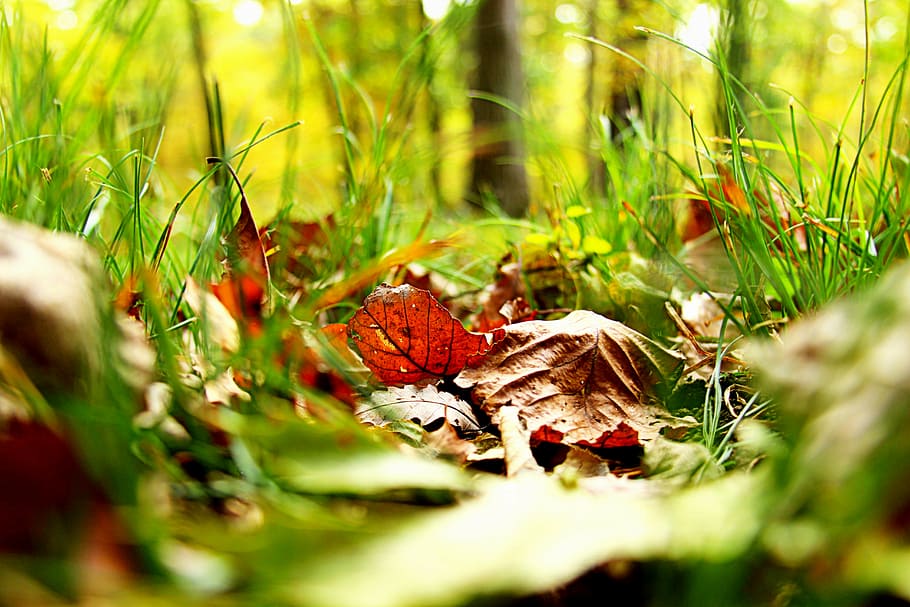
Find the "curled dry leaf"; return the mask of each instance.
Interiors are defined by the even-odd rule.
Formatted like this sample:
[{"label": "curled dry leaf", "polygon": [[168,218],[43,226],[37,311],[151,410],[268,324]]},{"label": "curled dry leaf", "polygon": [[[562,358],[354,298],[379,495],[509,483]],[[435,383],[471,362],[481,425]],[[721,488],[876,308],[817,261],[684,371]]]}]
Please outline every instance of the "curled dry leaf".
[{"label": "curled dry leaf", "polygon": [[426,446],[434,451],[438,454],[448,458],[464,466],[477,451],[477,446],[471,441],[461,437],[450,423],[444,423],[441,427],[433,431],[425,433],[425,442]]},{"label": "curled dry leaf", "polygon": [[394,387],[372,393],[369,399],[359,405],[355,412],[361,420],[379,426],[384,425],[391,421],[404,420],[411,420],[425,427],[431,426],[440,421],[447,422],[454,428],[464,431],[476,432],[481,427],[471,408],[470,404],[447,392],[441,392],[432,384],[420,388],[410,385],[402,387]]},{"label": "curled dry leaf", "polygon": [[235,274],[239,271],[250,275],[260,280],[264,288],[269,278],[269,268],[262,240],[254,219],[248,202],[239,179],[232,169],[228,166],[230,172],[240,190],[240,213],[233,229],[225,238],[225,243],[228,256],[227,260],[229,273]]},{"label": "curled dry leaf", "polygon": [[506,317],[502,312],[502,308],[508,303],[523,297],[527,293],[521,274],[521,265],[511,260],[511,256],[508,256],[501,261],[496,273],[495,282],[485,288],[481,296],[482,308],[474,320],[474,328],[481,331],[488,331],[512,322],[512,318]]},{"label": "curled dry leaf", "polygon": [[[225,275],[219,283],[211,285],[212,291],[228,310],[241,327],[249,334],[257,335],[261,332],[263,315],[268,299],[268,285],[270,278],[270,272],[263,243],[241,183],[232,167],[225,165],[240,191],[240,213],[233,229],[225,236],[226,266]],[[217,159],[209,159],[210,163],[221,162]]]},{"label": "curled dry leaf", "polygon": [[204,385],[204,392],[207,403],[229,405],[237,401],[250,401],[251,397],[249,393],[245,391],[237,384],[232,370],[229,368],[222,373],[208,380]]},{"label": "curled dry leaf", "polygon": [[499,313],[506,321],[506,324],[513,324],[517,322],[522,322],[535,319],[537,313],[524,298],[520,297],[508,301],[500,308]]},{"label": "curled dry leaf", "polygon": [[477,367],[465,369],[454,381],[462,387],[471,388],[475,402],[497,422],[499,409],[507,405],[517,406],[533,441],[558,442],[603,448],[633,446],[659,435],[666,411],[650,398],[656,385],[674,385],[682,370],[683,358],[676,353],[666,350],[636,331],[589,311],[576,311],[557,321],[530,321],[504,327],[504,337]]},{"label": "curled dry leaf", "polygon": [[525,473],[538,473],[544,470],[536,461],[530,446],[530,433],[522,417],[520,408],[512,405],[503,405],[497,412],[497,421],[501,434],[506,474],[510,477]]},{"label": "curled dry leaf", "polygon": [[348,334],[362,356],[364,364],[383,382],[390,385],[416,383],[429,379],[456,376],[466,365],[477,364],[502,334],[502,329],[490,334],[469,332],[429,292],[409,285],[393,287],[383,283],[371,293],[348,323]]}]

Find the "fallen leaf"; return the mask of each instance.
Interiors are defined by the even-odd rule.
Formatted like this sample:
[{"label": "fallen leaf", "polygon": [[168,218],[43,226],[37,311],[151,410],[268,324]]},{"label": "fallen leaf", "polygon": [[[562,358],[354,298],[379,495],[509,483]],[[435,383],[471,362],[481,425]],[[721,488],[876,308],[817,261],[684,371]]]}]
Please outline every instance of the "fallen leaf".
[{"label": "fallen leaf", "polygon": [[207,403],[216,404],[230,405],[237,401],[251,401],[251,396],[238,385],[234,377],[233,371],[229,368],[222,373],[207,381],[204,385],[204,392]]},{"label": "fallen leaf", "polygon": [[269,276],[269,269],[263,244],[240,180],[231,168],[226,164],[240,191],[240,213],[233,229],[225,238],[229,274],[233,275],[239,272],[263,278],[263,286],[267,283]]},{"label": "fallen leaf", "polygon": [[263,281],[259,278],[241,274],[242,275],[226,276],[218,283],[210,284],[211,291],[229,313],[248,334],[257,335],[261,332],[264,309],[267,299]]},{"label": "fallen leaf", "polygon": [[281,366],[290,368],[302,385],[329,394],[336,399],[354,408],[357,397],[349,381],[359,376],[365,377],[369,372],[347,345],[347,326],[341,323],[333,323],[320,328],[315,331],[294,331],[283,337],[283,354],[279,357]]},{"label": "fallen leaf", "polygon": [[502,314],[502,307],[508,303],[522,297],[527,293],[522,278],[520,265],[511,260],[511,256],[508,256],[501,261],[497,269],[494,283],[486,287],[481,295],[482,309],[473,322],[474,328],[479,331],[489,331],[496,328],[513,321]]},{"label": "fallen leaf", "polygon": [[513,324],[517,322],[522,322],[535,319],[537,313],[524,298],[520,297],[508,301],[499,309],[499,314],[506,319],[507,324]]},{"label": "fallen leaf", "polygon": [[373,392],[368,400],[362,402],[354,413],[363,421],[380,427],[392,421],[409,419],[425,427],[432,426],[441,421],[459,430],[477,432],[480,428],[480,424],[471,409],[471,405],[454,395],[447,392],[440,392],[434,384],[418,388],[412,385],[401,387],[392,387],[388,389]]},{"label": "fallen leaf", "polygon": [[478,362],[501,335],[501,328],[493,333],[470,333],[427,291],[408,285],[394,287],[383,283],[371,293],[348,323],[348,334],[359,351],[364,362],[379,379],[387,384],[412,384],[428,379],[455,376],[466,366]]},{"label": "fallen leaf", "polygon": [[563,462],[554,467],[553,473],[565,483],[582,478],[590,478],[607,476],[611,474],[610,466],[607,461],[591,451],[582,447],[571,446]]},{"label": "fallen leaf", "polygon": [[513,477],[522,474],[543,472],[543,468],[536,461],[530,446],[530,433],[525,424],[519,406],[505,405],[498,410],[497,421],[500,429],[507,477]]},{"label": "fallen leaf", "polygon": [[441,427],[434,431],[425,433],[425,442],[426,446],[435,451],[437,455],[444,456],[461,465],[465,465],[468,461],[477,451],[477,446],[472,442],[461,437],[457,432],[451,423],[445,422]]},{"label": "fallen leaf", "polygon": [[[724,330],[724,337],[728,340],[739,334],[732,322],[725,323],[725,313],[717,302],[717,296],[702,292],[693,293],[680,304],[680,316],[695,335],[707,337],[716,341]],[[734,298],[730,297],[728,302]]]},{"label": "fallen leaf", "polygon": [[[722,164],[715,164],[717,176],[703,180],[705,186],[702,192],[696,193],[688,200],[689,208],[689,217],[682,236],[684,242],[689,242],[715,230],[717,225],[729,222],[731,218],[739,216],[751,216],[752,209],[745,193],[738,184],[731,170]],[[756,201],[760,218],[768,228],[775,232],[789,232],[796,249],[805,251],[807,247],[805,227],[802,222],[792,223],[791,206],[796,206],[797,202],[789,200],[785,192],[778,183],[769,180],[766,193],[757,187],[751,191]],[[778,247],[784,249],[779,242]]]},{"label": "fallen leaf", "polygon": [[274,272],[276,280],[283,286],[303,291],[308,288],[307,282],[311,281],[315,275],[313,259],[322,260],[327,257],[326,248],[330,239],[329,234],[336,227],[333,215],[330,214],[320,221],[314,222],[290,221],[275,222],[260,229],[259,234],[270,268]]},{"label": "fallen leaf", "polygon": [[85,504],[90,501],[94,490],[75,449],[68,438],[46,426],[28,421],[6,420],[0,436],[0,509],[0,519],[6,523],[0,526],[0,553],[24,553],[44,548],[53,538],[52,528],[64,529],[77,526],[73,523],[80,521]]},{"label": "fallen leaf", "polygon": [[347,345],[347,326],[342,323],[332,323],[322,327],[318,330],[317,335],[323,338],[326,346],[330,347],[335,355],[350,368],[361,366],[356,356]]},{"label": "fallen leaf", "polygon": [[68,562],[73,576],[47,576],[39,570],[38,577],[57,591],[78,596],[121,588],[133,579],[139,568],[133,541],[114,507],[102,490],[91,477],[71,436],[39,423],[16,419],[4,420],[0,435],[0,555],[12,563],[11,555],[17,555],[20,562]]},{"label": "fallen leaf", "polygon": [[675,384],[682,370],[683,358],[624,325],[583,309],[556,321],[529,321],[503,327],[504,338],[496,344],[478,366],[466,369],[454,380],[457,385],[471,389],[475,402],[497,422],[499,409],[507,404],[517,406],[533,441],[558,442],[603,448],[610,447],[635,446],[658,435],[665,423],[660,417],[666,414],[664,408],[651,400],[656,386]]},{"label": "fallen leaf", "polygon": [[[252,335],[260,334],[264,308],[268,299],[268,285],[270,278],[270,272],[263,244],[240,180],[230,165],[223,163],[233,178],[240,192],[240,214],[231,232],[225,237],[226,263],[226,273],[219,283],[211,285],[212,291],[231,313],[235,320]],[[222,162],[218,159],[209,159],[210,163]]]},{"label": "fallen leaf", "polygon": [[193,313],[202,319],[205,330],[212,341],[217,344],[226,352],[232,353],[238,351],[240,344],[240,335],[237,322],[228,307],[215,295],[203,289],[189,276],[186,281],[185,299]]}]

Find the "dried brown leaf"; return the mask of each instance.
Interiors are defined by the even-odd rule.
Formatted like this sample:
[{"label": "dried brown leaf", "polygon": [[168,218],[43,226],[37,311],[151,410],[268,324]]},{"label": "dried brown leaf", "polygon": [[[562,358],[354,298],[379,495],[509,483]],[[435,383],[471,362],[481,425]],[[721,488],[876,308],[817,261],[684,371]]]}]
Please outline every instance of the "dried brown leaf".
[{"label": "dried brown leaf", "polygon": [[605,448],[637,445],[660,434],[666,410],[652,399],[656,385],[674,385],[682,370],[683,358],[624,325],[588,311],[576,311],[557,321],[530,321],[504,327],[505,337],[493,347],[478,367],[465,369],[454,381],[462,387],[471,388],[475,401],[498,423],[500,408],[507,405],[517,406],[533,441],[558,442]]},{"label": "dried brown leaf", "polygon": [[452,424],[446,422],[439,428],[431,432],[427,432],[425,436],[425,442],[426,446],[462,465],[466,464],[471,456],[476,453],[477,448],[474,443],[459,436]]},{"label": "dried brown leaf", "polygon": [[482,309],[474,320],[474,328],[479,331],[488,331],[506,324],[513,320],[503,315],[501,310],[507,303],[522,297],[527,293],[521,274],[521,266],[513,261],[510,255],[502,261],[497,269],[494,283],[486,287],[481,295]]}]

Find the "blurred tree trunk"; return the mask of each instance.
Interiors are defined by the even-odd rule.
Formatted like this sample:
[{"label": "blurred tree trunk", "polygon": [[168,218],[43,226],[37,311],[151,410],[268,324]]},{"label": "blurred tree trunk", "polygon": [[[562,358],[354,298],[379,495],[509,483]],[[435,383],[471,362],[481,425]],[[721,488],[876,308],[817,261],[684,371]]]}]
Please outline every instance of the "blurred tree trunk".
[{"label": "blurred tree trunk", "polygon": [[[426,123],[429,139],[436,144],[436,150],[440,149],[442,124],[441,119],[440,103],[434,91],[434,80],[436,76],[436,55],[433,46],[435,39],[431,34],[425,38],[422,44],[419,67],[419,72],[424,80],[425,98],[425,111]],[[429,176],[432,196],[437,206],[442,205],[444,201],[442,193],[440,162],[433,162],[430,167]],[[421,2],[414,3],[419,14],[420,24],[420,29],[425,30],[431,26],[430,20],[425,16]]]},{"label": "blurred tree trunk", "polygon": [[[613,67],[612,79],[609,95],[609,116],[611,127],[610,133],[612,142],[622,148],[632,117],[641,112],[641,78],[643,71],[636,63],[622,57],[616,57]],[[616,0],[615,25],[616,46],[642,59],[644,39],[643,35],[635,30],[635,25],[639,23],[644,7],[642,2],[633,0]]]},{"label": "blurred tree trunk", "polygon": [[[588,118],[592,121],[587,131],[586,144],[589,181],[591,192],[600,197],[605,197],[607,172],[603,157],[602,147],[607,142],[604,133],[604,109],[601,99],[597,77],[600,70],[600,65],[597,52],[592,52],[589,59],[585,96],[585,101],[588,112]],[[588,26],[586,34],[592,38],[598,38],[599,34],[597,26],[599,22],[599,0],[589,0],[587,11],[587,18]]]},{"label": "blurred tree trunk", "polygon": [[[750,20],[749,9],[749,0],[723,0],[721,8],[721,21],[717,42],[720,60],[730,77],[734,77],[748,87],[749,77],[749,66],[751,53],[749,24]],[[732,135],[731,131],[740,127],[739,120],[736,115],[730,116],[731,104],[736,112],[741,110],[745,93],[735,84],[729,81],[729,86],[733,95],[729,100],[724,91],[725,75],[719,72],[717,84],[718,89],[717,94],[715,124],[718,134]]]},{"label": "blurred tree trunk", "polygon": [[[608,194],[607,174],[600,147],[610,145],[621,150],[625,144],[632,117],[641,112],[641,83],[642,69],[632,61],[619,56],[613,56],[606,67],[596,61],[598,53],[592,53],[589,65],[586,99],[589,114],[593,122],[587,149],[591,150],[588,159],[589,178],[592,190],[597,195],[604,196]],[[644,37],[633,28],[644,19],[640,17],[650,3],[639,0],[615,0],[615,5],[611,7],[609,18],[605,19],[601,12],[602,1],[588,0],[588,36],[595,38],[603,36],[620,49],[640,57],[643,53]],[[609,83],[597,83],[597,74],[605,72],[605,67],[609,74]],[[610,23],[609,31],[600,32],[596,26],[601,23]]]},{"label": "blurred tree trunk", "polygon": [[[492,195],[508,215],[521,216],[527,211],[530,202],[525,165],[521,118],[501,103],[475,97],[472,101],[474,128],[474,151],[471,182],[467,196],[469,201],[481,204],[485,197]],[[519,107],[523,105],[525,86],[521,60],[517,0],[480,0],[474,23],[474,41],[477,58],[475,88],[478,92],[498,98],[506,103]]]}]

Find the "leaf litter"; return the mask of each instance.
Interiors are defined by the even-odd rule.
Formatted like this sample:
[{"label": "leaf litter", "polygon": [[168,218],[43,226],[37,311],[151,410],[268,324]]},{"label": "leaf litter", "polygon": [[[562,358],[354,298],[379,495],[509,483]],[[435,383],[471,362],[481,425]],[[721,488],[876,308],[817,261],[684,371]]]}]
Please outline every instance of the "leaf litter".
[{"label": "leaf litter", "polygon": [[[351,404],[356,418],[376,426],[391,427],[396,419],[425,427],[421,450],[377,438],[373,431],[321,429],[319,422],[336,420],[317,398],[302,421],[290,410],[269,413],[265,425],[237,412],[265,406],[260,382],[250,368],[223,367],[223,374],[202,373],[222,383],[197,386],[209,406],[186,414],[165,401],[144,428],[149,432],[178,414],[181,433],[173,458],[194,482],[207,482],[201,470],[217,458],[231,458],[239,471],[237,495],[247,499],[256,483],[275,483],[288,493],[263,492],[258,508],[316,512],[299,495],[356,496],[376,501],[392,498],[458,504],[449,517],[442,511],[414,519],[414,525],[385,529],[372,544],[360,543],[354,558],[342,551],[303,572],[295,588],[311,604],[436,604],[456,603],[476,594],[531,592],[570,580],[586,568],[610,558],[662,556],[687,544],[699,556],[715,547],[689,539],[690,544],[666,539],[672,523],[656,524],[668,484],[657,481],[646,483],[614,476],[604,451],[647,445],[673,424],[660,400],[679,378],[682,358],[626,326],[584,310],[558,320],[534,320],[535,310],[524,300],[517,271],[510,269],[500,289],[486,296],[487,331],[471,332],[430,293],[409,285],[377,287],[347,324],[305,329],[281,336],[281,348],[274,360],[302,384]],[[206,289],[189,280],[186,300],[227,362],[238,363],[273,312],[268,309],[269,251],[243,197],[239,221],[225,240],[229,252],[223,281]],[[395,545],[413,554],[396,563],[424,576],[419,584],[401,585],[396,575],[389,578],[393,591],[377,580],[387,570],[369,560]],[[356,382],[357,400],[347,382],[358,381],[356,374],[335,374],[338,365],[356,367],[345,340],[358,351],[363,362],[386,387]],[[611,524],[594,530],[603,543],[595,549],[587,533],[605,511],[630,524],[624,536]],[[505,551],[524,545],[528,552],[511,575],[502,575]],[[361,573],[374,591],[364,597],[349,564],[362,561],[372,569]],[[465,565],[478,540],[500,546],[482,558]],[[666,503],[676,521],[690,512],[681,495]],[[211,436],[213,451],[195,447],[200,423]],[[539,454],[542,444],[564,449],[560,457],[544,462]],[[557,556],[540,560],[542,546],[565,542]],[[351,520],[320,511],[327,525],[352,525]],[[509,480],[475,472],[494,469],[498,459]],[[533,527],[536,537],[527,544],[518,539]],[[423,540],[434,541],[431,549],[413,551]],[[426,568],[425,553],[443,569]],[[736,539],[751,538],[748,525]],[[217,491],[224,492],[230,481],[222,479]],[[453,538],[450,523],[465,537]],[[748,482],[735,493],[752,491]],[[704,521],[712,513],[698,510]],[[498,318],[488,312],[496,305]]]},{"label": "leaf litter", "polygon": [[[355,410],[366,423],[387,427],[391,422],[405,420],[433,429],[443,422],[468,439],[488,419],[498,431],[504,469],[508,476],[553,468],[567,456],[558,450],[551,456],[542,456],[539,446],[551,444],[620,453],[623,448],[639,448],[666,432],[691,426],[695,420],[673,418],[661,402],[681,377],[684,358],[625,325],[589,311],[578,310],[559,320],[526,320],[495,328],[489,333],[470,333],[427,291],[408,285],[393,287],[383,284],[367,297],[348,323],[348,333],[363,362],[389,389],[374,390]],[[581,467],[588,473],[610,469],[601,455],[591,455],[604,466],[588,465]],[[490,291],[483,292],[483,301],[489,302]],[[513,299],[501,307],[512,308]]]}]

